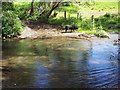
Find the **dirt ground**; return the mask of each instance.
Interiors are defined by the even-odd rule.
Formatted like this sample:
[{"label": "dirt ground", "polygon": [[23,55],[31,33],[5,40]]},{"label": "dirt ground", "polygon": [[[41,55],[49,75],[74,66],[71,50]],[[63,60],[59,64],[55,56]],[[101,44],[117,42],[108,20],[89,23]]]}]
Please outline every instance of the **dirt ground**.
[{"label": "dirt ground", "polygon": [[20,36],[17,37],[20,38],[37,38],[48,37],[62,35],[62,33],[60,33],[65,31],[61,28],[61,27],[47,23],[41,23],[38,21],[33,21],[25,20],[21,22],[25,23],[24,24],[24,30]]},{"label": "dirt ground", "polygon": [[[76,32],[72,33],[65,33],[65,30],[61,27],[53,24],[45,23],[41,23],[38,21],[26,20],[22,20],[22,21],[24,24],[24,30],[20,36],[17,37],[20,38],[43,38],[47,37],[60,36],[77,36],[81,34],[81,33]],[[104,13],[110,13],[114,14],[118,12],[117,11],[113,11],[107,12],[109,11],[103,11],[91,10],[87,11],[83,10],[82,12],[81,10],[81,15],[85,17],[88,17],[85,15],[90,15],[88,16],[92,15],[99,16],[106,14]]]},{"label": "dirt ground", "polygon": [[[59,26],[53,24],[45,23],[41,23],[38,21],[33,21],[25,20],[21,22],[25,23],[24,24],[24,30],[21,35],[17,36],[18,38],[22,39],[29,38],[33,38],[31,39],[36,38],[44,38],[58,36],[73,37],[80,37],[81,34],[81,37],[83,33],[80,33],[76,31],[71,33],[71,30],[68,30],[66,34],[65,29]],[[87,34],[82,37],[86,38],[91,37],[90,35],[88,36]]]}]

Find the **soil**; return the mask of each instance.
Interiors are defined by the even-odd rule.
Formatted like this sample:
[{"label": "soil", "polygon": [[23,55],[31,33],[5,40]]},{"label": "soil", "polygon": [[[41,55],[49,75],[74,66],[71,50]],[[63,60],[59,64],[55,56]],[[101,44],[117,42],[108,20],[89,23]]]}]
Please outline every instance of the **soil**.
[{"label": "soil", "polygon": [[21,35],[18,36],[18,38],[36,38],[49,37],[58,35],[62,35],[61,34],[62,29],[56,25],[54,25],[47,23],[41,23],[38,21],[34,21],[25,20],[21,21],[24,23],[24,30]]}]

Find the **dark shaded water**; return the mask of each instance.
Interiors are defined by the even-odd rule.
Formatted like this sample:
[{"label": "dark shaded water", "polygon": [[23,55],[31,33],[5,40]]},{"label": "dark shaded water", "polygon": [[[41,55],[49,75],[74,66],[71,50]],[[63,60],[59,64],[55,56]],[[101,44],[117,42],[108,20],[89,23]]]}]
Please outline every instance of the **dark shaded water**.
[{"label": "dark shaded water", "polygon": [[94,87],[102,88],[111,87],[115,88],[119,86],[119,81],[120,71],[119,69],[120,63],[118,60],[118,46],[114,46],[113,44],[113,40],[109,39],[94,39],[91,41],[81,39],[59,38],[54,38],[52,39],[43,39],[45,40],[38,39],[32,40],[28,39],[24,40],[11,40],[3,41],[3,61],[2,59],[3,67],[3,87],[6,88],[16,87],[21,88],[28,88],[32,87],[37,88],[90,88],[88,87],[96,88]]}]

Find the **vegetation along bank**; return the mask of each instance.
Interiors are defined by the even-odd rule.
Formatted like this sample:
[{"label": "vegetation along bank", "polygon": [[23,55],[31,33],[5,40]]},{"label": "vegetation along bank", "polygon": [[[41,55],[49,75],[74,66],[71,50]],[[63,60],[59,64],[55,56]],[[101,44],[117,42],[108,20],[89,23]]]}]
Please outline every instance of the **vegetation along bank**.
[{"label": "vegetation along bank", "polygon": [[[18,37],[19,38],[41,38],[55,36],[60,36],[73,35],[81,36],[89,35],[86,37],[90,37],[91,34],[98,37],[109,37],[109,32],[118,33],[120,30],[120,17],[118,14],[118,2],[71,2],[34,2],[34,0],[31,2],[2,2],[2,11],[3,9],[2,18],[2,30],[1,37],[3,37],[3,39],[8,38]],[[79,28],[77,29],[75,29],[71,34],[71,30],[69,28],[66,33],[65,30],[65,25],[74,25]]]}]

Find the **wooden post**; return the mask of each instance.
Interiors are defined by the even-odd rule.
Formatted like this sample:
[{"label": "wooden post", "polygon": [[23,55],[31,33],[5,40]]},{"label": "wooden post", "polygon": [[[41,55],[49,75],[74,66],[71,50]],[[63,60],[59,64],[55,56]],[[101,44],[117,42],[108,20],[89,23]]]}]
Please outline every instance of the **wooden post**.
[{"label": "wooden post", "polygon": [[92,29],[94,29],[94,16],[93,14],[91,18],[92,20]]},{"label": "wooden post", "polygon": [[77,13],[77,20],[79,17],[79,13]]},{"label": "wooden post", "polygon": [[[70,14],[68,14],[68,18],[70,19]],[[70,21],[68,20],[69,25],[70,23]]]},{"label": "wooden post", "polygon": [[66,11],[64,11],[64,16],[66,21]]}]

